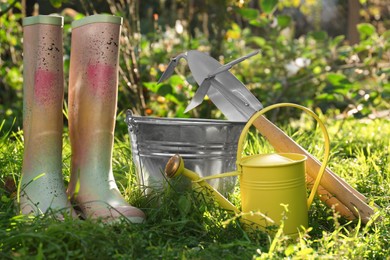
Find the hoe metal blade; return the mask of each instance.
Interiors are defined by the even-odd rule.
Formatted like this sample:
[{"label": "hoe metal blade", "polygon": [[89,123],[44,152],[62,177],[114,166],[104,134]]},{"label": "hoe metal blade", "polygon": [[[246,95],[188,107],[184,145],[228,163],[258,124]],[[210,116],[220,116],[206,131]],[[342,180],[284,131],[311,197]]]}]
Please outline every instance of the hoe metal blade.
[{"label": "hoe metal blade", "polygon": [[259,53],[259,51],[255,51],[249,54],[232,61],[224,65],[223,65],[216,70],[210,74],[209,73],[209,77],[214,77],[218,74],[226,71],[230,69],[235,65],[255,55]]},{"label": "hoe metal blade", "polygon": [[171,60],[166,69],[160,78],[158,82],[159,83],[160,83],[170,77],[173,73],[175,68],[178,64],[179,60],[182,58],[187,59],[187,57],[186,53],[182,53],[175,57],[171,59]]},{"label": "hoe metal blade", "polygon": [[192,109],[193,109],[202,103],[203,100],[209,90],[211,83],[212,78],[206,78],[201,84],[197,91],[196,92],[190,103],[186,108],[184,112],[185,113],[186,113]]},{"label": "hoe metal blade", "polygon": [[[203,81],[200,85],[189,105],[185,108],[185,113],[196,107],[201,104],[209,89],[214,79],[217,75],[226,71],[230,69],[235,65],[257,54],[260,51],[256,51],[247,55],[232,61],[226,64],[221,66],[214,71],[209,74],[208,75]],[[214,84],[218,84],[215,81]]]},{"label": "hoe metal blade", "polygon": [[199,85],[199,89],[195,95],[193,100],[187,108],[186,112],[200,104],[206,93],[219,110],[230,120],[237,121],[246,121],[257,111],[263,108],[262,104],[260,102],[233,74],[228,71],[232,66],[258,53],[257,51],[233,61],[223,66],[216,60],[207,54],[193,50],[187,52],[187,61],[194,78]]}]

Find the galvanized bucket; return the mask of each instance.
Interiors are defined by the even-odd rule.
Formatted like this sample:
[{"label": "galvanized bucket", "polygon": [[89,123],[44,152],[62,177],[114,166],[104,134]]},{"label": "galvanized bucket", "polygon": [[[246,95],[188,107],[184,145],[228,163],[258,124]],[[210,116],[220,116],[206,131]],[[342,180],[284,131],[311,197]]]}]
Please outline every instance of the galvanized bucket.
[{"label": "galvanized bucket", "polygon": [[[236,156],[239,136],[246,122],[236,122],[224,120],[195,119],[173,118],[162,118],[135,116],[128,110],[126,116],[126,120],[130,137],[133,161],[136,167],[139,184],[145,187],[148,193],[152,189],[164,187],[166,180],[164,174],[164,168],[169,158],[176,154],[181,154],[186,163],[186,168],[198,172],[201,177],[205,177],[215,174],[236,170]],[[236,177],[231,177],[227,178],[210,180],[210,184],[221,193],[226,194],[232,192],[236,181]]]}]

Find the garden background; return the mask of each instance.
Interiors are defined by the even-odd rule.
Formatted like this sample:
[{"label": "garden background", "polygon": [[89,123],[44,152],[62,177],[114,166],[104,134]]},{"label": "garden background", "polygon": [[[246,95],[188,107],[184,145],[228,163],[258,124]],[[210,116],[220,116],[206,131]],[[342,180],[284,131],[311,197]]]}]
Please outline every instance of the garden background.
[{"label": "garden background", "polygon": [[[158,258],[253,257],[349,257],[385,259],[389,257],[390,222],[389,218],[390,96],[390,7],[386,0],[325,0],[319,1],[279,0],[215,0],[185,1],[181,0],[141,1],[121,0],[77,1],[66,0],[34,1],[0,0],[0,193],[1,197],[0,218],[0,256],[9,258],[27,256],[73,258],[113,257],[124,258]],[[260,232],[249,233],[242,230],[232,216],[188,190],[178,194],[170,190],[160,191],[155,200],[143,198],[139,192],[130,192],[138,189],[125,120],[125,112],[128,108],[138,115],[169,117],[194,117],[224,119],[223,115],[208,99],[187,114],[183,111],[198,88],[185,61],[181,62],[170,79],[160,84],[156,83],[172,57],[191,49],[207,52],[223,64],[259,49],[260,54],[236,66],[231,70],[265,106],[282,102],[297,103],[313,109],[327,124],[332,140],[332,169],[380,207],[374,221],[363,227],[358,220],[350,222],[340,218],[318,201],[310,213],[313,234],[302,237],[293,245],[284,237],[271,238]],[[122,192],[129,201],[145,210],[149,217],[145,225],[135,226],[120,222],[117,226],[96,225],[92,222],[55,221],[49,217],[30,219],[15,214],[13,205],[15,186],[19,181],[23,149],[22,124],[22,18],[26,16],[55,13],[65,16],[64,35],[64,65],[66,93],[69,69],[71,21],[96,13],[111,13],[123,17],[120,57],[118,111],[114,160],[114,170]],[[300,128],[312,129],[303,122],[301,114],[295,110],[284,109],[268,114],[269,118],[279,122],[291,135]],[[306,133],[298,140],[314,154],[321,156],[321,152],[313,143],[321,139],[320,135]],[[67,128],[64,132],[64,175],[68,176],[70,151]],[[66,128],[67,96],[65,92],[64,119]],[[264,146],[261,142],[254,138],[255,145]],[[93,233],[96,239],[88,238]]]}]

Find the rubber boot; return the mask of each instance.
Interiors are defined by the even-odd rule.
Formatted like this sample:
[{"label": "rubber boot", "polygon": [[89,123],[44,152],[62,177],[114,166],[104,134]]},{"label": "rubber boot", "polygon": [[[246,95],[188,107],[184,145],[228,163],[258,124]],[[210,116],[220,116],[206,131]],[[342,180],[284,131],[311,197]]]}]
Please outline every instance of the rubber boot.
[{"label": "rubber boot", "polygon": [[69,88],[69,127],[72,152],[71,163],[71,178],[68,190],[72,203],[78,206],[85,217],[94,219],[101,218],[105,221],[110,222],[116,220],[120,217],[125,217],[134,223],[143,222],[145,216],[142,211],[128,204],[118,189],[112,171],[112,157],[117,100],[118,88],[118,79],[119,41],[122,18],[109,15],[94,15],[72,22],[72,29]]},{"label": "rubber boot", "polygon": [[23,120],[24,150],[21,180],[19,187],[19,200],[21,213],[26,214],[32,213],[36,215],[43,214],[50,210],[59,210],[64,209],[70,213],[71,206],[68,200],[62,175],[62,157],[63,101],[64,90],[63,83],[63,51],[62,34],[63,18],[58,16],[50,16],[40,15],[23,19],[23,76],[24,80],[23,87]]}]

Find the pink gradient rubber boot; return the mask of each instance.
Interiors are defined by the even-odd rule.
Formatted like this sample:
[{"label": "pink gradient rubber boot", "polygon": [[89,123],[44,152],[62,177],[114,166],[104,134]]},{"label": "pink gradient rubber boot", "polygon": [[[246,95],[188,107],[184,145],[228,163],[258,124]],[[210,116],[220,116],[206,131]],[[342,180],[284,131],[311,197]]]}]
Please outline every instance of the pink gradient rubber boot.
[{"label": "pink gradient rubber boot", "polygon": [[46,213],[50,210],[56,211],[64,209],[67,213],[72,213],[71,205],[68,200],[62,174],[62,159],[63,107],[64,84],[63,79],[63,50],[62,35],[63,17],[40,15],[23,19],[23,64],[24,68],[23,75],[24,80],[23,87],[23,120],[24,150],[22,172],[18,200],[22,214],[33,214],[38,215]]},{"label": "pink gradient rubber boot", "polygon": [[85,217],[94,219],[101,218],[105,221],[111,222],[123,217],[134,223],[142,223],[146,217],[142,211],[128,204],[119,191],[112,172],[112,157],[118,89],[118,79],[119,41],[122,18],[109,15],[94,15],[72,22],[72,32],[69,89],[69,127],[72,152],[71,163],[71,178],[68,190],[72,203],[76,204],[82,211]]}]

